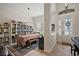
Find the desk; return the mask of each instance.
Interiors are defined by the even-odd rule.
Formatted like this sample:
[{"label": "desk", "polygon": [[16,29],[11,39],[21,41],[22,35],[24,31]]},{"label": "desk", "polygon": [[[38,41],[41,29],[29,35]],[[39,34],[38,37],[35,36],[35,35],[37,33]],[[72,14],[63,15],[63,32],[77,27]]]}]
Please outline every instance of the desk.
[{"label": "desk", "polygon": [[37,34],[30,34],[26,35],[19,35],[18,42],[19,43],[23,46],[26,45],[26,41],[28,41],[32,39],[38,39],[39,35]]}]

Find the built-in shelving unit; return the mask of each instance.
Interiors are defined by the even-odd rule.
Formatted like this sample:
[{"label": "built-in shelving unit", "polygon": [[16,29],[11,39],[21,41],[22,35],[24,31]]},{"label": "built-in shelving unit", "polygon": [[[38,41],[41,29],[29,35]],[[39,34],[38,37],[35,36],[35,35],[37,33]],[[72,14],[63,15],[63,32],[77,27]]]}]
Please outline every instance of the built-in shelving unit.
[{"label": "built-in shelving unit", "polygon": [[16,36],[19,35],[26,35],[34,33],[33,32],[33,28],[30,24],[29,26],[26,22],[20,22],[12,20],[13,21],[3,23],[2,26],[0,23],[0,42],[4,44],[5,45],[12,44],[16,43],[17,39],[16,41]]},{"label": "built-in shelving unit", "polygon": [[33,27],[29,25],[26,24],[28,23],[21,22],[16,23],[18,24],[17,27],[17,34],[23,35],[26,34],[32,34],[33,32]]},{"label": "built-in shelving unit", "polygon": [[3,30],[2,34],[3,32],[3,37],[2,42],[4,45],[8,45],[9,43],[10,36],[9,38],[10,31],[10,24],[6,22],[1,26],[3,26]]},{"label": "built-in shelving unit", "polygon": [[33,33],[33,29],[32,26],[29,26],[29,31],[31,35]]},{"label": "built-in shelving unit", "polygon": [[23,22],[17,22],[17,33],[18,35],[22,35],[23,33]]},{"label": "built-in shelving unit", "polygon": [[33,33],[33,29],[32,26],[26,24],[28,23],[24,22],[21,22],[11,21],[10,25],[11,23],[11,35],[12,43],[16,43],[16,38],[15,40],[16,36],[17,35],[25,35],[32,34]]},{"label": "built-in shelving unit", "polygon": [[2,33],[2,27],[0,23],[0,43],[2,43],[3,34]]},{"label": "built-in shelving unit", "polygon": [[11,32],[10,36],[11,34],[11,37],[12,41],[11,39],[12,43],[16,43],[16,38],[15,40],[16,36],[16,21],[11,21],[10,24]]}]

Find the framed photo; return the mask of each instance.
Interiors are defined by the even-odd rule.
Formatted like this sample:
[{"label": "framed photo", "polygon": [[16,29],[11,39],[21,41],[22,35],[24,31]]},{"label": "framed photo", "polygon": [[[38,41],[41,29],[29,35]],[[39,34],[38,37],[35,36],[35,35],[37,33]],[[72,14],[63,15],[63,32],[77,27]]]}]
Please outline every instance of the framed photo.
[{"label": "framed photo", "polygon": [[55,24],[51,24],[51,31],[55,31]]}]

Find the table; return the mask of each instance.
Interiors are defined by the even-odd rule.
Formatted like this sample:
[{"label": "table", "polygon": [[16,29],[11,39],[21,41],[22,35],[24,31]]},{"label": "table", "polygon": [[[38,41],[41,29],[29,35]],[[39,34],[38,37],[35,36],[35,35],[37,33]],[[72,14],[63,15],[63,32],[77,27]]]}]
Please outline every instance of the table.
[{"label": "table", "polygon": [[37,34],[30,34],[26,35],[19,35],[18,42],[19,43],[23,46],[27,45],[26,44],[26,40],[27,41],[34,39],[39,39],[37,38],[41,35]]},{"label": "table", "polygon": [[[76,50],[78,56],[79,54],[79,37],[74,37],[70,39],[73,41],[74,45],[73,46],[75,47],[74,52],[74,57],[76,55],[75,52]],[[71,47],[71,49],[72,49],[72,48]],[[71,51],[72,53],[72,50]]]},{"label": "table", "polygon": [[75,45],[79,48],[79,37],[74,37],[71,39]]}]

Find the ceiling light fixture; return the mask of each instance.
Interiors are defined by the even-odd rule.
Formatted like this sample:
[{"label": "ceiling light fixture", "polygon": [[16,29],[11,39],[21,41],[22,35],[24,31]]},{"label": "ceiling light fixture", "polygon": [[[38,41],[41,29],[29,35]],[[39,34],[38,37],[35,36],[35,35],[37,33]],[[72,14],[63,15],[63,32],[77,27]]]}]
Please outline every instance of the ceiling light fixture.
[{"label": "ceiling light fixture", "polygon": [[74,9],[68,9],[69,7],[67,3],[65,5],[65,10],[63,10],[58,13],[59,15],[68,13],[73,12],[76,10]]}]

